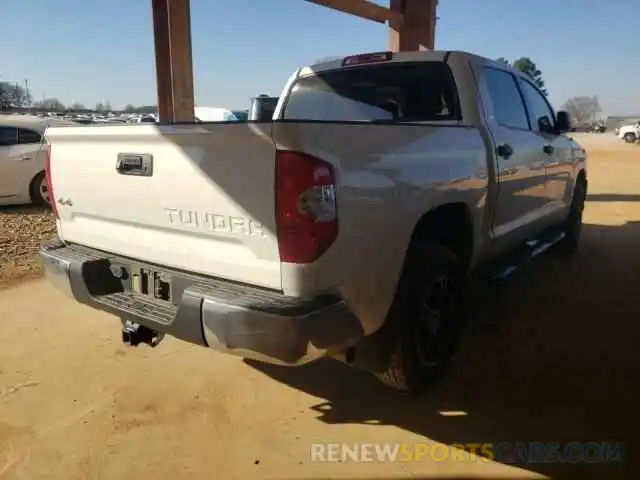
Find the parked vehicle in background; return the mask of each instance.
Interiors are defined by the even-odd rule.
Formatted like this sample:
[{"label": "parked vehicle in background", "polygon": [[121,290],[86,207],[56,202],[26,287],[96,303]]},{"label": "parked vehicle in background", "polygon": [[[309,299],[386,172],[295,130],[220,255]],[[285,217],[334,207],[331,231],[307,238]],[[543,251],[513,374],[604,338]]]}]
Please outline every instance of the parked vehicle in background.
[{"label": "parked vehicle in background", "polygon": [[146,115],[139,117],[135,123],[141,123],[154,124],[158,122],[158,117],[155,115]]},{"label": "parked vehicle in background", "polygon": [[236,116],[236,112],[241,116],[246,115],[245,111],[234,111],[224,108],[214,107],[196,106],[194,109],[195,117],[196,121],[205,122],[229,122],[240,121],[241,119]]},{"label": "parked vehicle in background", "polygon": [[82,118],[76,117],[78,118],[72,118],[71,121],[78,124],[88,125],[96,123],[92,119],[86,118]]},{"label": "parked vehicle in background", "polygon": [[248,120],[261,122],[268,121],[272,121],[274,113],[279,101],[279,97],[272,97],[265,95],[261,95],[251,99],[251,103],[248,116]]},{"label": "parked vehicle in background", "polygon": [[249,110],[235,110],[231,112],[236,121],[247,121],[248,119],[249,114]]},{"label": "parked vehicle in background", "polygon": [[569,114],[553,110],[546,97],[527,76],[502,63],[462,52],[431,51],[358,55],[298,69],[288,81],[272,116],[277,121],[171,125],[56,128],[46,131],[50,146],[49,175],[59,236],[40,250],[50,280],[78,301],[121,318],[124,342],[157,344],[165,334],[247,358],[285,365],[298,365],[329,355],[371,372],[387,384],[402,390],[422,391],[440,377],[452,357],[464,324],[467,284],[472,275],[495,270],[502,277],[514,269],[514,251],[531,258],[553,245],[567,254],[578,248],[587,184],[586,151],[564,134],[571,129]]},{"label": "parked vehicle in background", "polygon": [[7,115],[0,117],[0,205],[11,205],[31,203],[45,206],[50,204],[50,198],[48,186],[45,177],[44,146],[43,135],[46,128],[52,125],[59,126],[72,126],[76,124],[69,121],[59,120],[52,116],[45,118],[30,116]]},{"label": "parked vehicle in background", "polygon": [[628,143],[634,143],[640,140],[640,122],[629,125],[621,126],[617,131],[618,137]]}]

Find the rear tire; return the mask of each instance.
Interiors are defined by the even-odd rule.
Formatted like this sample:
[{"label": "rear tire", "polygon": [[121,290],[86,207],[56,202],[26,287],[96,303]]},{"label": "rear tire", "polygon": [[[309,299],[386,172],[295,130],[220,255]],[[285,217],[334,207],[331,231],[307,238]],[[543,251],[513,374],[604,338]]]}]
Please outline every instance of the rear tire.
[{"label": "rear tire", "polygon": [[46,207],[50,207],[51,206],[49,194],[49,189],[46,180],[45,171],[40,172],[35,176],[30,185],[30,192],[31,202],[35,205]]},{"label": "rear tire", "polygon": [[395,336],[393,340],[390,361],[385,371],[375,373],[379,380],[396,389],[418,393],[427,389],[440,379],[448,366],[458,344],[463,324],[463,303],[465,279],[464,270],[460,261],[449,249],[436,245],[416,245],[410,249],[399,284],[398,290],[388,320],[391,324],[391,334]]},{"label": "rear tire", "polygon": [[578,250],[582,227],[583,212],[586,198],[586,185],[582,182],[578,182],[575,186],[572,202],[569,214],[563,228],[565,236],[558,244],[558,250],[564,254],[572,254]]},{"label": "rear tire", "polygon": [[628,143],[634,143],[636,140],[636,135],[632,133],[625,133],[623,137],[624,141]]}]

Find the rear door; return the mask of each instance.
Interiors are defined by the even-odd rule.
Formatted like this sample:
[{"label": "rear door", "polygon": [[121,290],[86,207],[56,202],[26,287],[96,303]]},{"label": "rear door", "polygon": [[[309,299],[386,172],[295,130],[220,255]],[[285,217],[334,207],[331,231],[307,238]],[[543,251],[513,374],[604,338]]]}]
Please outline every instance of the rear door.
[{"label": "rear door", "polygon": [[229,124],[99,126],[47,129],[47,138],[51,144],[52,183],[60,217],[59,234],[67,241],[155,264],[275,289],[281,289],[280,263],[275,224],[275,147],[271,139],[271,124],[250,124],[234,122]]},{"label": "rear door", "polygon": [[544,217],[548,202],[546,187],[546,155],[542,148],[543,143],[536,133],[532,131],[526,107],[515,76],[509,71],[493,67],[483,67],[480,79],[481,94],[485,100],[486,119],[494,139],[498,161],[498,173],[499,191],[495,210],[493,231],[499,248],[524,240],[536,232],[539,220]]}]

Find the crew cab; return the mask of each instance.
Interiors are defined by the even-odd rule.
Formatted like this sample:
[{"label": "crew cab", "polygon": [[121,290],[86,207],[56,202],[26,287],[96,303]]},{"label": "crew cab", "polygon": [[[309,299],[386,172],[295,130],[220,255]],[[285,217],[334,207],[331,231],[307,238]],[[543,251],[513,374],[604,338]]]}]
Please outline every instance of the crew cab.
[{"label": "crew cab", "polygon": [[366,53],[298,69],[286,83],[270,121],[54,128],[47,129],[48,153],[47,171],[58,237],[42,247],[41,253],[49,278],[77,301],[120,318],[126,343],[157,345],[165,334],[249,359],[294,366],[329,355],[368,371],[395,388],[414,391],[426,390],[444,371],[458,344],[465,318],[466,284],[473,274],[521,249],[534,254],[555,243],[558,251],[571,252],[577,248],[587,187],[586,152],[564,133],[572,129],[567,112],[554,112],[546,97],[528,77],[500,63],[465,52]]}]

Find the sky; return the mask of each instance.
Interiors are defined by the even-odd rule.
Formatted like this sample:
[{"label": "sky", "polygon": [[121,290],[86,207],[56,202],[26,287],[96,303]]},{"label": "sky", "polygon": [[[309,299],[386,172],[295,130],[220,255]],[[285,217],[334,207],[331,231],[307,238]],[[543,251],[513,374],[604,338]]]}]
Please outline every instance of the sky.
[{"label": "sky", "polygon": [[[604,115],[638,114],[640,110],[640,3],[636,0],[536,0],[439,0],[436,34],[436,49],[463,50],[492,58],[504,57],[510,60],[523,56],[531,57],[543,74],[552,103],[557,109],[571,96],[598,95]],[[27,78],[34,100],[53,96],[67,104],[78,102],[92,108],[97,102],[109,101],[114,108],[128,104],[156,104],[151,0],[0,0],[0,80],[23,83]],[[197,105],[235,109],[248,108],[250,97],[263,93],[279,95],[286,80],[298,68],[325,57],[386,50],[388,39],[388,27],[299,0],[191,0],[194,76]]]}]

